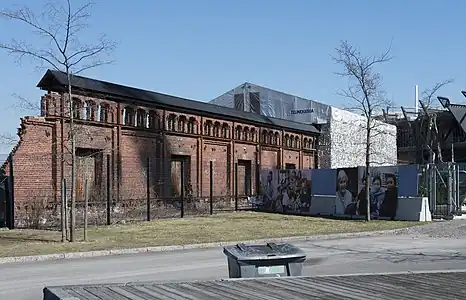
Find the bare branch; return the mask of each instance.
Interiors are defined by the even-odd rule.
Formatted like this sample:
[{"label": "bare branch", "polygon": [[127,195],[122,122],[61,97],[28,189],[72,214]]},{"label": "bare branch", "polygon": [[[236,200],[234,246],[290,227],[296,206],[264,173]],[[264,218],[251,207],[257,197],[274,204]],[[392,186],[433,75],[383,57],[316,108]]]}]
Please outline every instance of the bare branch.
[{"label": "bare branch", "polygon": [[86,46],[82,47],[78,50],[68,57],[69,67],[70,68],[81,65],[81,67],[73,72],[75,74],[81,73],[82,71],[99,66],[113,63],[113,61],[109,60],[93,59],[90,63],[82,65],[80,64],[84,61],[100,56],[100,54],[112,52],[115,48],[115,44],[109,41],[103,35],[98,44],[94,46]]},{"label": "bare branch", "polygon": [[0,17],[9,20],[18,22],[30,27],[33,33],[49,41],[49,45],[45,47],[37,49],[22,41],[18,41],[13,38],[10,43],[0,42],[0,48],[17,57],[17,63],[27,57],[40,62],[41,66],[45,64],[55,69],[76,74],[88,69],[112,63],[114,61],[101,59],[99,57],[106,54],[111,54],[115,48],[115,44],[106,39],[104,35],[99,39],[99,42],[90,45],[81,43],[77,34],[83,29],[87,27],[87,19],[91,16],[89,10],[93,3],[89,2],[85,4],[73,11],[70,0],[65,0],[66,4],[62,6],[58,6],[50,3],[46,5],[43,13],[37,15],[30,9],[26,7],[16,10],[4,10],[0,12]]},{"label": "bare branch", "polygon": [[377,65],[385,63],[393,58],[390,56],[391,44],[387,50],[376,56],[363,56],[357,48],[351,45],[346,41],[342,41],[340,45],[336,50],[336,55],[332,57],[333,61],[343,67],[343,71],[335,73],[338,75],[349,79],[349,85],[347,89],[339,92],[339,94],[353,102],[355,108],[360,111],[370,121],[375,111],[385,108],[389,103],[384,96],[381,85],[381,74],[374,70]]},{"label": "bare branch", "polygon": [[[45,7],[44,12],[37,17],[30,9],[26,8],[11,11],[7,10],[0,12],[0,17],[29,26],[35,34],[49,41],[47,46],[36,48],[31,46],[24,42],[18,42],[13,39],[9,44],[0,42],[0,48],[16,56],[19,62],[26,57],[39,61],[41,65],[46,64],[55,69],[65,72],[67,76],[67,85],[68,107],[69,115],[65,115],[69,120],[70,149],[66,148],[71,154],[71,184],[70,189],[71,199],[70,220],[70,241],[74,241],[75,222],[74,213],[76,201],[75,187],[76,181],[76,130],[80,126],[75,126],[74,117],[75,111],[72,94],[72,75],[94,67],[100,66],[111,62],[99,58],[104,54],[108,54],[114,50],[114,45],[102,36],[98,43],[91,45],[82,43],[77,35],[82,29],[87,27],[86,21],[90,16],[89,11],[91,1],[75,10],[72,9],[71,0],[63,0],[66,5],[58,6],[50,4]],[[21,102],[30,108],[28,100]],[[66,162],[62,157],[62,163]]]},{"label": "bare branch", "polygon": [[336,48],[336,55],[332,57],[333,61],[343,67],[343,72],[336,72],[337,75],[348,78],[351,85],[349,87],[346,94],[347,98],[354,101],[363,106],[365,106],[365,114],[372,113],[376,107],[373,106],[378,106],[384,102],[381,97],[381,75],[373,70],[376,65],[390,61],[393,58],[389,55],[391,48],[391,46],[384,52],[377,56],[363,56],[358,49],[352,46],[346,41],[342,41],[339,48]]},{"label": "bare branch", "polygon": [[28,111],[33,113],[36,114],[40,112],[40,104],[37,103],[29,100],[25,98],[18,94],[14,93],[11,95],[17,100],[13,106],[15,108]]},{"label": "bare branch", "polygon": [[53,55],[49,50],[34,50],[29,46],[23,43],[18,42],[14,40],[9,44],[0,44],[0,49],[6,50],[9,54],[17,56],[17,62],[19,63],[26,57],[32,58],[38,60],[42,66],[44,62],[49,64],[52,67],[57,70],[61,70],[60,63],[56,64],[59,62],[58,58]]},{"label": "bare branch", "polygon": [[16,20],[24,23],[30,26],[35,29],[37,34],[46,36],[51,38],[57,48],[61,52],[63,52],[57,39],[55,35],[51,32],[38,24],[38,21],[33,12],[28,8],[27,7],[14,11],[7,10],[0,12],[0,16],[12,20]]},{"label": "bare branch", "polygon": [[4,133],[0,134],[0,143],[3,145],[9,146],[13,146],[17,144],[18,140],[18,136],[17,135],[13,135],[9,133]]},{"label": "bare branch", "polygon": [[75,71],[74,74],[77,75],[86,70],[94,68],[105,65],[110,64],[111,64],[115,61],[111,60],[108,60],[110,61],[96,61],[92,63],[84,65],[83,67]]},{"label": "bare branch", "polygon": [[424,90],[421,94],[421,102],[427,107],[425,108],[430,108],[433,106],[433,102],[438,91],[445,86],[454,82],[452,78],[436,83],[432,88]]}]

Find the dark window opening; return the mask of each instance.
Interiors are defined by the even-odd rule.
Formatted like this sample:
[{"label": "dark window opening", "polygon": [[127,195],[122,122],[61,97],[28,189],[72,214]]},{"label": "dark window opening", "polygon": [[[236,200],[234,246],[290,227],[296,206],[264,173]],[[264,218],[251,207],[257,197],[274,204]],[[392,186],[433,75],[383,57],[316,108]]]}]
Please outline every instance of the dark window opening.
[{"label": "dark window opening", "polygon": [[243,196],[250,196],[252,193],[252,165],[251,160],[238,160],[238,195]]},{"label": "dark window opening", "polygon": [[261,112],[260,101],[260,93],[258,92],[251,92],[249,93],[249,97],[251,108],[251,112],[258,114],[262,113]]},{"label": "dark window opening", "polygon": [[240,93],[242,94],[235,94],[234,97],[234,108],[240,111],[244,111],[244,94]]},{"label": "dark window opening", "polygon": [[285,169],[289,170],[290,169],[296,169],[296,164],[288,163],[285,164]]}]

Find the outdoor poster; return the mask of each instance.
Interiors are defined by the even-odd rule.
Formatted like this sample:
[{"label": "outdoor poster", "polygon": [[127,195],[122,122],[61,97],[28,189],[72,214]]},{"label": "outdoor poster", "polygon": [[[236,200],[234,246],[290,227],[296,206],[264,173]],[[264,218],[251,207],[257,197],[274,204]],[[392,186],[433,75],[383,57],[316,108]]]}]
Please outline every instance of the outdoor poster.
[{"label": "outdoor poster", "polygon": [[337,169],[336,176],[336,186],[335,211],[334,213],[337,215],[356,215],[357,211],[358,179],[358,168],[343,168]]},{"label": "outdoor poster", "polygon": [[[369,196],[370,204],[370,213],[372,218],[383,217],[393,219],[395,218],[398,205],[398,166],[388,166],[386,167],[374,167],[370,169],[370,198]],[[367,209],[367,205],[364,188],[365,184],[365,167],[359,167],[359,179],[358,208],[358,215],[366,215]]]},{"label": "outdoor poster", "polygon": [[[364,167],[354,168],[326,169],[318,169],[262,170],[261,175],[261,199],[263,208],[269,211],[297,213],[308,213],[312,204],[312,195],[326,196],[335,195],[334,202],[334,215],[357,215],[366,216],[367,206],[364,187],[365,180],[364,175]],[[380,217],[394,219],[398,209],[398,196],[417,196],[418,171],[416,166],[384,166],[370,168],[369,197],[369,204],[371,217],[376,218]],[[400,185],[400,176],[404,184]]]},{"label": "outdoor poster", "polygon": [[305,170],[289,169],[291,170],[267,170],[262,172],[261,175],[262,204],[264,208],[269,211],[298,213],[301,212],[309,212],[311,197],[311,169]]},{"label": "outdoor poster", "polygon": [[272,211],[276,211],[276,207],[277,205],[276,200],[277,192],[276,192],[278,184],[279,179],[278,178],[278,170],[274,169],[270,169],[266,170],[262,170],[260,174],[260,189],[261,191],[260,195],[262,199],[259,199],[258,204],[265,209]]}]

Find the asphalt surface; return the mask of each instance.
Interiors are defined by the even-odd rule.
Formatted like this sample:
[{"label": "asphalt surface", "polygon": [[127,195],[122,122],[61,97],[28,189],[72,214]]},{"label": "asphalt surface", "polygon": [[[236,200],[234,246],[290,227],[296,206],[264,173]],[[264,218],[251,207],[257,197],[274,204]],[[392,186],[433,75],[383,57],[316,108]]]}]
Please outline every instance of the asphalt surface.
[{"label": "asphalt surface", "polygon": [[[42,299],[42,290],[43,286],[58,285],[134,282],[139,281],[175,281],[208,280],[227,278],[228,274],[226,259],[221,248],[112,256],[82,259],[9,264],[0,265],[0,299],[33,300]],[[304,265],[303,275],[333,275],[388,272],[454,270],[466,269],[466,238],[442,238],[408,233],[401,235],[394,235],[375,237],[351,238],[319,241],[299,242],[293,243],[307,252],[308,260]]]}]

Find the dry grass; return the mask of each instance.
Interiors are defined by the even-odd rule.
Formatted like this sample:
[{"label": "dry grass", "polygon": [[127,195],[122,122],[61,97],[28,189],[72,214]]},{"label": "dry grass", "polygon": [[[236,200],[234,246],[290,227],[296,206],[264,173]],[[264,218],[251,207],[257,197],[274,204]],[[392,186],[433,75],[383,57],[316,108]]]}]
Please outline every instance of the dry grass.
[{"label": "dry grass", "polygon": [[[110,249],[187,244],[210,242],[250,240],[255,239],[291,236],[317,235],[321,234],[371,231],[409,227],[421,224],[416,222],[376,221],[371,222],[335,220],[319,218],[260,213],[247,212],[243,213],[222,214],[213,216],[179,219],[159,220],[128,225],[118,225],[88,228],[88,242],[60,243],[61,233],[59,232],[36,230],[0,230],[0,257],[30,255]],[[78,238],[82,240],[82,229],[80,229]]]}]

